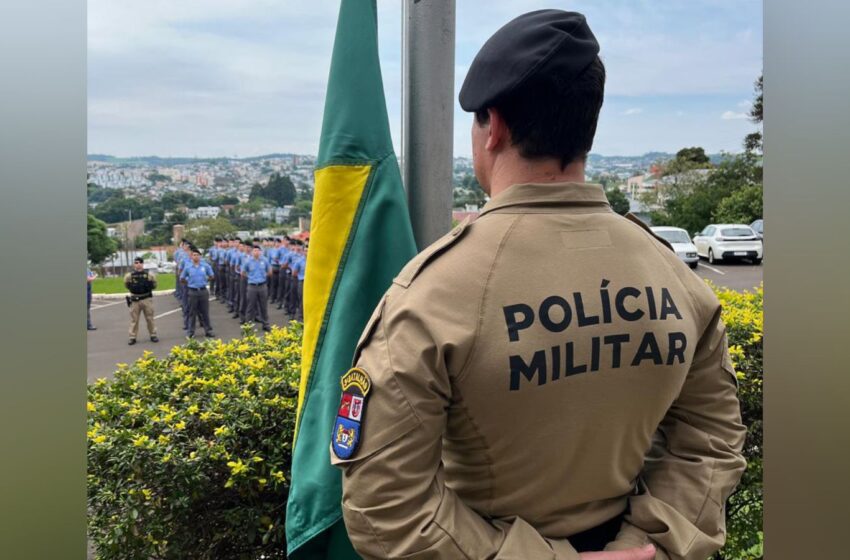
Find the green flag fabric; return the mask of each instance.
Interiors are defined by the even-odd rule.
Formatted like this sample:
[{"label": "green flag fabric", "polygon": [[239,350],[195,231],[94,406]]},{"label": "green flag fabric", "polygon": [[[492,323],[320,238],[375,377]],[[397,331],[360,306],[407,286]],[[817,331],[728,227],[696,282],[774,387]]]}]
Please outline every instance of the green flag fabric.
[{"label": "green flag fabric", "polygon": [[289,499],[286,518],[287,551],[290,558],[325,558],[339,560],[357,557],[345,533],[341,510],[341,473],[330,464],[329,444],[341,397],[340,377],[350,368],[356,343],[375,306],[403,265],[417,253],[397,161],[392,147],[378,53],[376,0],[342,0],[334,45],[316,170],[310,241],[304,286],[304,335],[301,380]]}]

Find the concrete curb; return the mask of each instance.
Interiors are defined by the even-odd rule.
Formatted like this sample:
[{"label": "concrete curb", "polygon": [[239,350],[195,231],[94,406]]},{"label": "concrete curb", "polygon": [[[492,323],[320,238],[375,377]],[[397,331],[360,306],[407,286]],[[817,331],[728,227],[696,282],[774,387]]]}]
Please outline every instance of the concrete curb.
[{"label": "concrete curb", "polygon": [[[121,293],[103,294],[93,293],[92,296],[93,299],[120,300],[123,300],[128,293],[129,292],[123,292]],[[166,295],[171,294],[176,290],[172,289],[165,290],[161,290],[153,291],[153,295]]]}]

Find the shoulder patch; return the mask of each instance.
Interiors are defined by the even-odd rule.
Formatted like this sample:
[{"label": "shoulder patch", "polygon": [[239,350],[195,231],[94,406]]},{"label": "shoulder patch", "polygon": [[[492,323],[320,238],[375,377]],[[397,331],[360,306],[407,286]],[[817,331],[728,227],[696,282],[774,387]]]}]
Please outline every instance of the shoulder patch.
[{"label": "shoulder patch", "polygon": [[332,448],[336,456],[340,459],[350,459],[358,448],[362,434],[362,423],[366,409],[366,404],[371,386],[371,380],[366,371],[360,368],[353,368],[341,377],[342,395],[337,417],[332,434]]},{"label": "shoulder patch", "polygon": [[654,233],[648,225],[635,215],[629,211],[625,216],[625,218],[634,223],[643,229],[670,250],[674,251],[672,245],[665,239],[661,237]]},{"label": "shoulder patch", "polygon": [[406,289],[410,285],[422,269],[437,256],[445,251],[460,239],[468,226],[471,222],[471,218],[467,217],[464,221],[454,228],[447,234],[430,245],[412,259],[407,264],[393,281],[395,283]]}]

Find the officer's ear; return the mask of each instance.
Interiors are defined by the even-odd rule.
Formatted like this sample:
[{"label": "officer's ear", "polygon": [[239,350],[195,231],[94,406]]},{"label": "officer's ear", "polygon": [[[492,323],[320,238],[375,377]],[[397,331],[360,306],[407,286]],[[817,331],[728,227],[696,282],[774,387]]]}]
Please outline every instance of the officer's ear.
[{"label": "officer's ear", "polygon": [[495,151],[510,145],[510,132],[504,119],[497,109],[491,107],[487,109],[488,115],[488,126],[489,124],[488,138],[484,148],[490,151]]}]

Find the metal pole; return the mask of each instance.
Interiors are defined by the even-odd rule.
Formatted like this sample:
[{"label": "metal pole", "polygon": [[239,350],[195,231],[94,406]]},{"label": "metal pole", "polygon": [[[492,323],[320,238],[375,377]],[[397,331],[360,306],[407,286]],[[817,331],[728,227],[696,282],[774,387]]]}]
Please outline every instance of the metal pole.
[{"label": "metal pole", "polygon": [[451,226],[453,159],[454,72],[455,52],[455,0],[403,0],[402,113],[402,176],[407,192],[415,239],[420,250],[449,231]]}]

